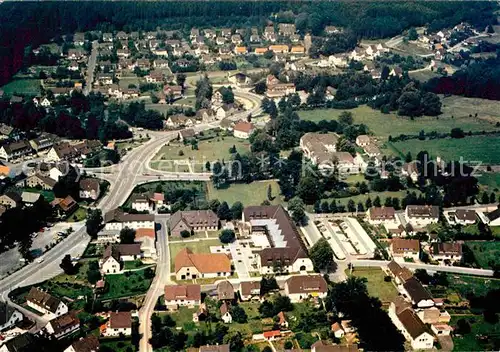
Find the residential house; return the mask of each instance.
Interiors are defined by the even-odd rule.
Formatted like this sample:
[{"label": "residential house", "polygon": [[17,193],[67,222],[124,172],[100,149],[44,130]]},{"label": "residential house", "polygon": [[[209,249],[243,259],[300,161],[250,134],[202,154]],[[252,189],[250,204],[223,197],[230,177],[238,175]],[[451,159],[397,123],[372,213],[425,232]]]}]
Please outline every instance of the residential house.
[{"label": "residential house", "polygon": [[76,211],[79,207],[78,203],[69,195],[64,198],[55,198],[51,203],[54,209],[55,208],[59,215],[60,216],[66,216],[71,214]]},{"label": "residential house", "polygon": [[89,199],[94,200],[94,201],[98,199],[100,194],[100,183],[98,179],[90,178],[86,178],[79,181],[79,197],[82,199]]},{"label": "residential house", "polygon": [[39,188],[43,190],[52,190],[57,181],[51,178],[38,173],[35,174],[30,176],[21,182],[27,187],[30,188]]},{"label": "residential house", "polygon": [[267,26],[264,28],[263,37],[268,41],[275,42],[277,38],[276,39],[276,34],[273,26],[271,25],[272,26]]},{"label": "residential house", "polygon": [[360,351],[357,346],[356,344],[351,344],[347,345],[343,344],[329,345],[324,342],[325,341],[320,340],[311,345],[311,352],[356,352]]},{"label": "residential house", "polygon": [[75,311],[71,311],[67,313],[55,318],[48,322],[45,327],[45,331],[50,335],[57,339],[59,339],[80,329],[80,322]]},{"label": "residential house", "polygon": [[248,53],[248,51],[247,47],[243,46],[235,46],[234,51],[235,54],[238,55],[244,55]]},{"label": "residential house", "polygon": [[227,255],[218,253],[214,254],[210,253],[194,253],[188,248],[183,248],[176,256],[174,262],[175,272],[177,280],[186,280],[200,278],[208,278],[227,277],[231,275],[231,262]]},{"label": "residential house", "polygon": [[295,24],[283,23],[279,23],[278,26],[278,34],[282,36],[290,36],[296,33],[296,29]]},{"label": "residential house", "polygon": [[195,139],[196,135],[196,131],[192,128],[187,128],[189,129],[184,129],[180,131],[179,130],[178,137],[179,141],[183,142],[193,140],[191,139]]},{"label": "residential house", "polygon": [[108,212],[104,216],[105,230],[111,230],[120,231],[126,227],[133,229],[144,228],[155,228],[154,221],[154,214],[131,214],[123,212],[122,210],[117,208]]},{"label": "residential house", "polygon": [[70,60],[79,60],[84,58],[85,56],[85,51],[81,49],[69,49],[68,51],[67,58]]},{"label": "residential house", "polygon": [[321,299],[325,298],[327,294],[328,288],[327,284],[324,278],[320,275],[299,275],[295,276],[291,276],[285,283],[284,291],[285,295],[289,297],[292,303],[298,303],[310,298],[316,299],[321,297]]},{"label": "residential house", "polygon": [[499,226],[500,226],[500,207],[495,210],[486,214],[485,215],[484,220],[490,227]]},{"label": "residential house", "polygon": [[423,287],[421,283],[414,276],[405,282],[402,286],[401,290],[407,298],[408,297],[411,301],[413,306],[420,308],[426,308],[431,307],[435,305],[435,303],[431,295],[427,289]]},{"label": "residential house", "polygon": [[14,208],[21,205],[22,203],[22,197],[17,193],[12,191],[8,191],[4,194],[0,195],[0,205],[2,205],[6,207],[7,208]]},{"label": "residential house", "polygon": [[389,76],[400,77],[403,75],[403,71],[401,67],[397,66],[394,66],[389,73]]},{"label": "residential house", "polygon": [[331,329],[331,330],[336,338],[340,339],[344,337],[345,333],[340,323],[336,322],[332,324]]},{"label": "residential house", "polygon": [[177,128],[186,126],[188,127],[194,125],[195,122],[194,119],[181,114],[175,114],[177,115],[173,115],[169,116],[165,123],[165,126],[169,128]]},{"label": "residential house", "polygon": [[432,307],[428,308],[422,309],[417,310],[417,314],[424,324],[446,324],[451,321],[451,317],[449,313],[436,307]]},{"label": "residential house", "polygon": [[252,34],[250,37],[250,42],[253,44],[262,42],[261,41],[261,39],[259,35],[257,34]]},{"label": "residential house", "polygon": [[249,122],[244,121],[240,121],[234,125],[233,129],[233,133],[234,137],[244,139],[248,139],[250,136],[255,130],[255,128],[253,124]]},{"label": "residential house", "polygon": [[220,307],[220,317],[223,322],[227,324],[233,323],[232,322],[232,317],[230,313],[230,307],[228,303],[224,301]]},{"label": "residential house", "polygon": [[267,48],[255,48],[254,53],[256,55],[261,55],[265,54],[268,50]]},{"label": "residential house", "polygon": [[402,267],[395,261],[393,260],[388,264],[387,269],[389,274],[393,277],[396,284],[398,285],[402,285],[408,280],[413,277],[413,273],[406,267]]},{"label": "residential house", "polygon": [[258,299],[260,298],[260,291],[261,287],[260,285],[260,281],[241,281],[240,284],[239,289],[239,293],[241,301],[248,301],[255,298]]},{"label": "residential house", "polygon": [[431,244],[430,253],[432,259],[439,261],[451,261],[449,262],[461,261],[462,257],[462,243],[458,242],[435,242]]},{"label": "residential house", "polygon": [[37,336],[30,332],[25,332],[10,339],[1,342],[4,343],[0,347],[0,352],[29,352],[38,350],[34,346],[39,342],[39,338],[35,337]]},{"label": "residential house", "polygon": [[153,66],[154,68],[158,68],[162,69],[169,68],[169,64],[168,60],[162,59],[155,59],[153,62]]},{"label": "residential house", "polygon": [[235,298],[235,291],[233,286],[229,281],[225,280],[218,283],[216,288],[218,300],[234,300]]},{"label": "residential house", "polygon": [[334,26],[325,26],[325,32],[328,34],[333,34],[340,33],[344,30],[340,27]]},{"label": "residential house", "polygon": [[356,145],[361,146],[359,147],[364,147],[370,144],[371,142],[371,140],[369,136],[367,135],[358,135],[360,136],[356,137],[356,142],[355,140]]},{"label": "residential house", "polygon": [[229,344],[223,344],[219,345],[210,345],[200,346],[199,351],[200,352],[230,352],[230,348]]},{"label": "residential house", "polygon": [[365,59],[366,55],[365,51],[360,48],[355,48],[351,53],[350,51],[349,58],[352,60],[359,61],[363,61],[361,60]]},{"label": "residential house", "polygon": [[94,335],[91,334],[74,342],[67,348],[63,351],[66,352],[99,352],[100,344],[98,338]]},{"label": "residential house", "polygon": [[182,231],[194,232],[215,231],[219,228],[219,217],[211,210],[193,210],[191,211],[178,211],[172,215],[169,221],[169,230],[171,236],[180,236]]},{"label": "residential house", "polygon": [[338,54],[334,55],[330,55],[328,58],[328,62],[330,66],[333,66],[339,68],[346,68],[348,65],[348,57],[345,55],[341,54]]},{"label": "residential house", "polygon": [[409,163],[405,163],[402,168],[401,171],[402,176],[410,177],[410,178],[413,182],[417,182],[419,174],[418,171],[417,161],[413,161]]},{"label": "residential house", "polygon": [[287,329],[289,325],[289,324],[286,318],[286,314],[282,311],[280,311],[277,315],[279,327],[283,329]]},{"label": "residential house", "polygon": [[388,314],[394,324],[401,332],[410,343],[412,348],[416,350],[433,349],[434,337],[424,323],[420,319],[416,313],[404,301],[401,297],[396,297],[395,301],[391,303]]},{"label": "residential house", "polygon": [[102,330],[102,335],[106,337],[117,337],[121,335],[126,336],[131,336],[132,332],[132,319],[131,312],[111,312],[109,315],[109,319],[105,326]]},{"label": "residential house", "polygon": [[0,302],[0,331],[2,331],[10,329],[23,320],[23,315],[21,312],[4,302]]},{"label": "residential house", "polygon": [[453,214],[453,216],[455,223],[462,225],[470,225],[475,223],[476,221],[477,216],[475,210],[469,209],[459,209],[454,212],[454,213],[449,213],[450,217]]},{"label": "residential house", "polygon": [[405,258],[410,258],[414,260],[418,260],[420,251],[420,244],[418,240],[414,239],[409,239],[393,238],[390,245],[389,250],[393,257],[398,258],[396,257]]},{"label": "residential house", "polygon": [[236,113],[238,110],[235,104],[223,104],[217,108],[216,111],[216,116],[218,120],[221,120],[230,116]]},{"label": "residential house", "polygon": [[202,108],[204,109],[199,109],[196,113],[196,117],[197,119],[202,121],[203,122],[211,122],[215,120],[215,115],[213,111],[214,110]]},{"label": "residential house", "polygon": [[162,71],[158,70],[153,70],[155,71],[151,71],[146,77],[145,75],[146,82],[151,83],[163,83],[165,78],[165,77]]},{"label": "residential house", "polygon": [[386,223],[396,224],[397,222],[395,214],[395,209],[392,207],[386,207],[374,207],[370,208],[367,212],[367,219],[370,224],[374,225]]},{"label": "residential house", "polygon": [[26,297],[27,306],[41,313],[49,319],[53,319],[60,316],[65,314],[68,312],[68,308],[66,304],[57,298],[44,291],[36,287],[32,287]]},{"label": "residential house", "polygon": [[289,52],[289,48],[288,45],[281,45],[276,44],[278,45],[270,45],[268,49],[270,51],[271,51],[276,54],[281,53],[283,53],[284,54]]},{"label": "residential house", "polygon": [[284,208],[280,205],[274,206],[253,206],[245,207],[242,216],[242,220],[247,228],[251,229],[251,235],[262,236],[269,242],[269,246],[257,253],[258,257],[257,265],[261,274],[270,274],[274,272],[274,269],[277,263],[283,272],[313,271],[313,266],[312,262],[308,256],[306,247],[294,223],[290,218]]},{"label": "residential house", "polygon": [[280,98],[292,94],[296,93],[295,85],[292,83],[281,83],[274,75],[269,75],[266,80],[266,88],[267,86],[266,96],[269,98]]},{"label": "residential house", "polygon": [[52,147],[53,143],[53,137],[48,135],[42,135],[38,137],[29,141],[30,145],[34,152],[39,153]]},{"label": "residential house", "polygon": [[166,285],[164,291],[164,299],[167,310],[176,310],[180,307],[184,307],[193,308],[201,304],[201,286],[198,284],[189,284],[185,285]]},{"label": "residential house", "polygon": [[439,206],[423,205],[407,205],[405,212],[405,216],[406,222],[410,223],[414,228],[422,228],[428,225],[438,222],[439,218]]},{"label": "residential house", "polygon": [[135,193],[133,193],[130,198],[130,200],[131,208],[139,212],[149,212],[153,209],[153,205],[150,199],[150,195],[146,193],[139,194]]},{"label": "residential house", "polygon": [[30,192],[22,192],[21,196],[23,204],[28,207],[33,206],[33,204],[37,202],[41,197],[41,195],[40,193]]},{"label": "residential house", "polygon": [[141,245],[140,243],[135,243],[131,244],[112,244],[107,246],[99,263],[102,274],[116,274],[121,273],[122,268],[121,264],[126,261],[132,261],[137,260],[142,258]]},{"label": "residential house", "polygon": [[183,90],[182,86],[178,85],[165,85],[163,89],[164,95],[174,100],[181,98],[183,95]]},{"label": "residential house", "polygon": [[234,44],[238,46],[239,45],[242,43],[242,39],[240,35],[239,34],[235,34],[231,36],[231,40],[232,44]]},{"label": "residential house", "polygon": [[157,255],[155,243],[156,241],[156,234],[154,229],[148,228],[136,228],[135,242],[140,243],[140,250],[144,258],[157,259]]},{"label": "residential house", "polygon": [[0,158],[7,161],[11,161],[25,156],[30,154],[34,150],[32,150],[31,146],[27,140],[21,140],[19,141],[13,142],[5,144],[0,147]]}]

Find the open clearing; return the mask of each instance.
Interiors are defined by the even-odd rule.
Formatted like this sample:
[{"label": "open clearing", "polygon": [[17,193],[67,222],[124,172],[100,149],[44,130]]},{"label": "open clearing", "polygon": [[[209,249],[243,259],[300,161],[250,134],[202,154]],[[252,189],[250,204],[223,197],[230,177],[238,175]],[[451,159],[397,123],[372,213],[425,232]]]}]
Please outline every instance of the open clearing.
[{"label": "open clearing", "polygon": [[[352,275],[358,277],[362,277],[367,279],[367,287],[369,295],[376,297],[380,299],[382,303],[386,302],[390,302],[398,295],[398,291],[392,282],[385,282],[384,278],[386,275],[380,268],[376,267],[366,267],[362,268],[354,268],[352,271]],[[346,274],[349,275],[349,271],[347,269]]]},{"label": "open clearing", "polygon": [[447,161],[455,160],[458,161],[462,157],[465,162],[480,162],[493,165],[500,164],[500,156],[497,151],[500,150],[500,138],[497,136],[472,136],[460,139],[450,139],[421,140],[415,139],[392,143],[392,146],[398,151],[400,155],[405,155],[410,151],[412,155],[416,155],[421,151],[427,151],[433,157],[440,157]]},{"label": "open clearing", "polygon": [[229,161],[231,157],[229,150],[234,144],[238,153],[243,154],[247,153],[250,148],[250,143],[246,140],[238,139],[231,136],[219,136],[211,139],[198,141],[198,150],[192,149],[191,145],[185,145],[177,143],[172,143],[169,145],[163,146],[154,158],[151,163],[152,168],[164,171],[173,171],[176,167],[174,161],[180,164],[191,164],[194,172],[201,172],[205,171],[205,165],[207,161],[212,162],[219,160]]},{"label": "open clearing", "polygon": [[[452,128],[458,127],[467,132],[472,131],[495,130],[495,125],[480,118],[481,116],[493,118],[500,120],[500,102],[495,102],[497,107],[497,112],[495,116],[492,113],[493,106],[484,109],[484,112],[478,112],[478,118],[468,116],[470,109],[465,113],[460,106],[461,102],[457,99],[451,100],[445,100],[446,104],[443,108],[443,113],[439,118],[435,117],[420,117],[413,120],[406,117],[400,117],[396,113],[384,114],[365,105],[349,110],[353,115],[355,123],[367,125],[371,132],[385,141],[389,135],[396,136],[400,134],[417,134],[422,130],[429,132],[433,131],[442,132],[450,132]],[[314,121],[338,119],[339,115],[345,110],[337,109],[319,109],[313,110],[298,111],[301,119]]]},{"label": "open clearing", "polygon": [[40,95],[40,80],[36,79],[17,79],[19,80],[14,80],[5,85],[1,88],[7,96],[8,95],[18,94],[25,95]]},{"label": "open clearing", "polygon": [[255,205],[260,205],[263,201],[268,200],[267,193],[268,186],[271,185],[273,199],[269,202],[272,204],[282,204],[283,200],[280,194],[280,189],[278,183],[273,180],[268,180],[264,181],[255,181],[251,183],[231,184],[226,187],[228,188],[222,188],[218,189],[214,187],[212,182],[208,182],[208,199],[217,199],[220,201],[226,201],[230,206],[239,200],[244,206]]}]

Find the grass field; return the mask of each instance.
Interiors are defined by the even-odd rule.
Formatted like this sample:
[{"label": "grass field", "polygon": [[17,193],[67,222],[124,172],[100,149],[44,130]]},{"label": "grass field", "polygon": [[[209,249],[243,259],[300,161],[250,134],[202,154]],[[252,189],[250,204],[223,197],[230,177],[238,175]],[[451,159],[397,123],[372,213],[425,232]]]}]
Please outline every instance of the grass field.
[{"label": "grass field", "polygon": [[[384,114],[367,106],[362,106],[349,110],[353,115],[355,123],[362,123],[366,125],[374,135],[385,141],[389,135],[396,136],[400,134],[417,134],[422,130],[429,132],[433,131],[442,132],[450,132],[452,128],[459,127],[466,131],[496,130],[495,125],[479,118],[484,114],[480,112],[478,118],[470,117],[462,111],[462,107],[463,101],[455,99],[451,100],[445,98],[446,105],[443,109],[443,114],[439,118],[433,117],[421,117],[414,120],[404,117],[399,117],[396,113]],[[336,119],[345,110],[329,109],[319,109],[315,110],[298,111],[301,119],[315,121]],[[497,107],[500,111],[500,102],[495,102]],[[497,111],[496,116],[500,121],[500,112]],[[486,112],[484,116],[489,116],[492,111]],[[450,118],[452,114],[455,118]]]},{"label": "grass field", "polygon": [[212,162],[218,160],[224,160],[229,161],[231,157],[229,150],[234,144],[238,153],[243,154],[249,151],[250,145],[248,141],[235,138],[231,136],[221,136],[211,139],[198,142],[198,150],[193,150],[191,146],[177,143],[162,147],[150,164],[152,168],[164,171],[172,171],[176,167],[172,161],[176,161],[185,164],[192,164],[194,172],[201,172],[205,171],[205,165],[207,161]]},{"label": "grass field", "polygon": [[420,71],[414,72],[409,72],[409,74],[410,78],[418,80],[422,82],[425,82],[432,78],[436,77],[440,77],[441,75],[434,71],[428,70],[424,70]]},{"label": "grass field", "polygon": [[14,80],[10,82],[2,87],[0,89],[2,89],[6,95],[20,94],[25,95],[36,95],[40,94],[40,80],[36,79],[17,79],[19,80]]},{"label": "grass field", "polygon": [[[380,268],[376,267],[366,267],[362,268],[356,268],[352,270],[352,275],[358,277],[363,277],[367,279],[367,287],[369,295],[379,298],[383,302],[390,302],[398,295],[398,291],[392,282],[385,282],[384,278],[386,275]],[[345,274],[349,275],[349,271],[347,269]]]},{"label": "grass field", "polygon": [[108,291],[99,298],[103,299],[113,299],[143,294],[147,291],[150,285],[152,280],[144,278],[144,269],[125,274],[111,275],[106,275],[106,282],[108,286]]},{"label": "grass field", "polygon": [[[484,121],[490,122],[494,124],[500,121],[500,101],[489,100],[477,98],[470,98],[458,96],[453,96],[445,97],[441,96],[443,116],[448,116],[446,117],[454,116],[455,119],[470,119],[469,115],[475,116],[476,112],[478,114],[477,119]],[[462,128],[466,131],[473,130],[472,128],[467,128],[465,124]]]},{"label": "grass field", "polygon": [[70,222],[76,222],[83,221],[85,218],[86,220],[87,213],[87,209],[82,207],[79,207],[75,212],[68,217],[67,221]]},{"label": "grass field", "polygon": [[492,269],[492,264],[500,264],[500,242],[487,241],[475,242],[471,241],[467,241],[466,246],[473,252],[476,262],[481,268],[488,269]]},{"label": "grass field", "polygon": [[[166,193],[182,189],[191,189],[195,188],[197,191],[197,200],[202,202],[206,200],[206,186],[205,182],[199,181],[155,181],[149,183],[143,184],[135,187],[131,194],[136,193],[141,193],[156,192],[160,191]],[[130,207],[130,196],[124,204],[125,207]]]},{"label": "grass field", "polygon": [[500,154],[496,152],[500,149],[500,138],[497,136],[472,136],[460,139],[452,139],[418,140],[418,139],[392,143],[392,145],[401,155],[405,155],[409,152],[416,156],[420,151],[428,151],[432,157],[440,157],[447,161],[455,160],[459,161],[461,156],[465,162],[480,162],[488,164],[500,164]]},{"label": "grass field", "polygon": [[[400,201],[406,195],[406,191],[404,190],[402,191],[397,191],[393,192],[389,191],[381,192],[371,192],[367,194],[363,194],[350,197],[337,198],[332,198],[322,199],[321,201],[327,200],[329,203],[334,199],[338,202],[336,203],[346,206],[351,198],[356,204],[360,201],[364,205],[368,197],[370,197],[372,201],[378,196],[381,200],[382,205],[387,197],[393,197],[400,198]],[[420,192],[416,191],[417,195]]]},{"label": "grass field", "polygon": [[263,201],[268,200],[267,193],[268,186],[271,185],[273,200],[269,202],[273,204],[282,204],[284,201],[280,193],[280,189],[278,183],[273,180],[269,180],[265,181],[257,181],[247,184],[231,184],[224,188],[216,189],[211,181],[207,184],[208,188],[208,199],[217,199],[222,202],[222,201],[226,201],[230,206],[237,201],[240,201],[244,206],[253,205],[260,205]]},{"label": "grass field", "polygon": [[119,352],[134,352],[137,350],[133,344],[131,340],[114,339],[112,340],[102,339],[100,340],[100,344],[101,348],[103,346],[107,347],[110,351]]},{"label": "grass field", "polygon": [[480,184],[481,185],[486,189],[484,190],[493,191],[496,189],[500,189],[500,173],[483,173],[481,176],[477,177]]},{"label": "grass field", "polygon": [[136,77],[122,77],[119,81],[119,87],[123,89],[126,89],[132,84],[136,86],[136,88],[139,88],[140,84],[140,78]]}]

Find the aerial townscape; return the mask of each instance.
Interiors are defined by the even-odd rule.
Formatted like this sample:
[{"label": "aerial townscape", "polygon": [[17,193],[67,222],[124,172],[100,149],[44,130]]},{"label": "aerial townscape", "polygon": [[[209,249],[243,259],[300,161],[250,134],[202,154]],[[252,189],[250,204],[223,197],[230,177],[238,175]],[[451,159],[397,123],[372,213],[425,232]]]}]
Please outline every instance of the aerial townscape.
[{"label": "aerial townscape", "polygon": [[189,1],[0,2],[0,352],[230,352],[485,351],[500,351],[500,49],[500,6],[498,2],[421,1],[353,2],[301,1]]}]

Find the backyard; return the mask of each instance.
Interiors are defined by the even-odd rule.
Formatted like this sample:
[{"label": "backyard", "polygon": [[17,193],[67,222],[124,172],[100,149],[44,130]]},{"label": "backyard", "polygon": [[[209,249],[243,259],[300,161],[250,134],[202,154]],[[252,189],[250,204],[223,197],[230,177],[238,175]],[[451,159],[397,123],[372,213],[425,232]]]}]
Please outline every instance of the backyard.
[{"label": "backyard", "polygon": [[[198,141],[198,150],[192,149],[192,145],[185,145],[177,143],[172,143],[161,148],[157,154],[153,159],[151,163],[152,168],[164,171],[174,171],[176,168],[176,164],[181,164],[185,165],[189,164],[193,167],[187,171],[194,172],[206,172],[205,165],[207,161],[212,162],[219,160],[230,160],[231,156],[229,149],[235,146],[237,152],[243,154],[249,151],[250,145],[248,141],[229,136],[219,136],[206,140]],[[183,170],[177,170],[182,173]]]},{"label": "backyard", "polygon": [[475,242],[471,241],[467,241],[466,245],[472,252],[474,256],[475,261],[481,268],[488,269],[492,269],[493,266],[500,264],[500,242],[486,241]]},{"label": "backyard", "polygon": [[[392,282],[387,282],[383,279],[387,276],[380,268],[376,267],[362,267],[358,268],[354,268],[352,271],[352,275],[358,277],[362,277],[367,279],[367,284],[368,294],[375,297],[379,298],[382,303],[387,303],[392,301],[398,295],[398,291]],[[345,273],[349,276],[350,274],[348,268]]]},{"label": "backyard", "polygon": [[272,204],[282,204],[284,201],[280,193],[280,188],[278,184],[275,180],[268,180],[264,181],[255,181],[249,184],[243,183],[224,185],[220,188],[215,188],[212,182],[207,183],[208,191],[208,199],[217,199],[220,201],[226,201],[230,206],[239,200],[244,206],[255,205],[260,205],[263,201],[268,200],[267,193],[269,185],[271,185],[272,195],[273,199],[269,202]]},{"label": "backyard", "polygon": [[151,283],[154,273],[151,275],[147,274],[152,270],[149,268],[143,269],[131,272],[127,272],[123,274],[113,275],[107,275],[105,279],[108,288],[106,292],[99,297],[103,300],[107,300],[138,295],[146,293]]}]

